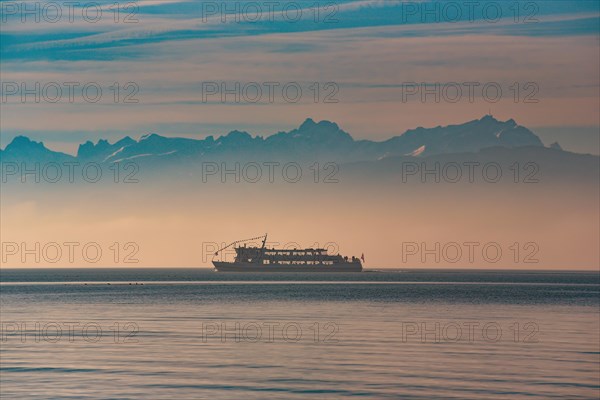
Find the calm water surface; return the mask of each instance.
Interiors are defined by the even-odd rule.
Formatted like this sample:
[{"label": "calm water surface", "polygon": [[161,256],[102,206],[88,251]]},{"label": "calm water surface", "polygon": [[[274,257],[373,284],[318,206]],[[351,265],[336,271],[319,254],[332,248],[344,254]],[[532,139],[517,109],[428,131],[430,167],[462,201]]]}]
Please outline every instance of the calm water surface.
[{"label": "calm water surface", "polygon": [[352,274],[225,274],[195,269],[119,269],[39,270],[1,270],[0,275],[0,318],[2,323],[0,361],[0,394],[3,399],[184,399],[345,398],[459,398],[463,399],[502,398],[540,398],[597,399],[600,394],[600,279],[598,273],[463,271],[401,271]]}]

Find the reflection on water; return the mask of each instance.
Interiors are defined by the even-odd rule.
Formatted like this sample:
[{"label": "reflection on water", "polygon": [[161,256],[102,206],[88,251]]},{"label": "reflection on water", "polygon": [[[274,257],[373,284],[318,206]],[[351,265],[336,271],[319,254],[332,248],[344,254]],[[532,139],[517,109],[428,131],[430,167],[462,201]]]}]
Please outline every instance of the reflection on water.
[{"label": "reflection on water", "polygon": [[367,398],[491,398],[514,397],[543,398],[597,398],[599,394],[600,336],[598,273],[548,273],[433,272],[293,275],[219,274],[204,270],[155,270],[1,271],[0,306],[2,325],[0,390],[3,398],[131,398],[174,399],[219,398],[331,398],[355,395]]}]

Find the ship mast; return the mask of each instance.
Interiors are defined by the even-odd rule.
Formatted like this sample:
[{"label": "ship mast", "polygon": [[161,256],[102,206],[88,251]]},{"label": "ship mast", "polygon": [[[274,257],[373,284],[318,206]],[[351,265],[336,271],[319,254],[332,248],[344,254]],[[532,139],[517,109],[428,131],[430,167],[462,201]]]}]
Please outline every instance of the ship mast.
[{"label": "ship mast", "polygon": [[216,251],[213,257],[214,261],[214,257],[218,256],[219,253],[224,250],[230,247],[239,243],[242,243],[259,239],[263,238],[262,247],[262,249],[264,249],[266,244],[267,237],[267,234],[257,237],[241,240],[235,241],[221,248]]},{"label": "ship mast", "polygon": [[262,249],[264,250],[266,245],[267,237],[268,234],[267,233],[264,235],[264,239],[262,243]]}]

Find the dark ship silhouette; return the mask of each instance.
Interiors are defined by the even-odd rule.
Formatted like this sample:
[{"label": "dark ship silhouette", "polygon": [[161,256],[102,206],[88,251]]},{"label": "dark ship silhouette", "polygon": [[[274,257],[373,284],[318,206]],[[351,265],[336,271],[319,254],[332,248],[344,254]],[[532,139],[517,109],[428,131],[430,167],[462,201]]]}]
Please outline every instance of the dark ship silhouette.
[{"label": "dark ship silhouette", "polygon": [[[236,256],[233,262],[219,261],[212,260],[216,271],[225,272],[362,272],[362,266],[361,260],[354,256],[350,258],[339,255],[329,255],[326,249],[315,248],[301,249],[278,249],[266,247],[267,235],[259,237],[234,242],[218,250],[215,254],[216,257],[221,251],[235,245]],[[263,238],[262,247],[253,247],[239,246],[240,243]]]}]

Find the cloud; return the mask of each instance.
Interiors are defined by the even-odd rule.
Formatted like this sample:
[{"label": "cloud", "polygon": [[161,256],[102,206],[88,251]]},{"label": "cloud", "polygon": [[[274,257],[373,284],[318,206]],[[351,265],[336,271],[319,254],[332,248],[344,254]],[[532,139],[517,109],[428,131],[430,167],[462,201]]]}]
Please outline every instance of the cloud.
[{"label": "cloud", "polygon": [[[22,104],[17,101],[3,104],[2,132],[72,132],[101,136],[112,131],[135,135],[153,131],[166,134],[202,134],[212,127],[227,130],[244,127],[287,129],[307,116],[338,121],[359,137],[385,137],[427,122],[443,125],[477,117],[489,111],[536,126],[598,126],[599,51],[597,31],[598,5],[538,2],[537,23],[515,23],[510,14],[496,23],[481,21],[452,23],[403,21],[398,2],[382,1],[339,2],[335,18],[340,22],[315,24],[309,17],[295,24],[285,20],[221,24],[214,19],[203,23],[197,2],[162,2],[140,2],[137,24],[69,24],[10,25],[2,33],[2,80],[20,82],[96,82],[105,89],[102,102],[91,104],[79,101],[74,104]],[[231,83],[300,82],[305,88],[316,82],[322,91],[325,83],[334,82],[339,89],[336,105],[312,101],[310,89],[297,105],[278,101],[272,104],[222,104],[214,98],[209,102],[202,101],[202,83],[208,81]],[[451,104],[402,103],[400,89],[405,82],[468,82],[498,82],[506,89],[505,100],[497,104],[483,102]],[[539,104],[513,103],[509,86],[534,82],[539,86]],[[122,87],[131,81],[139,86],[139,104],[112,103],[110,87],[115,83]],[[301,2],[306,7],[315,2]]]}]

